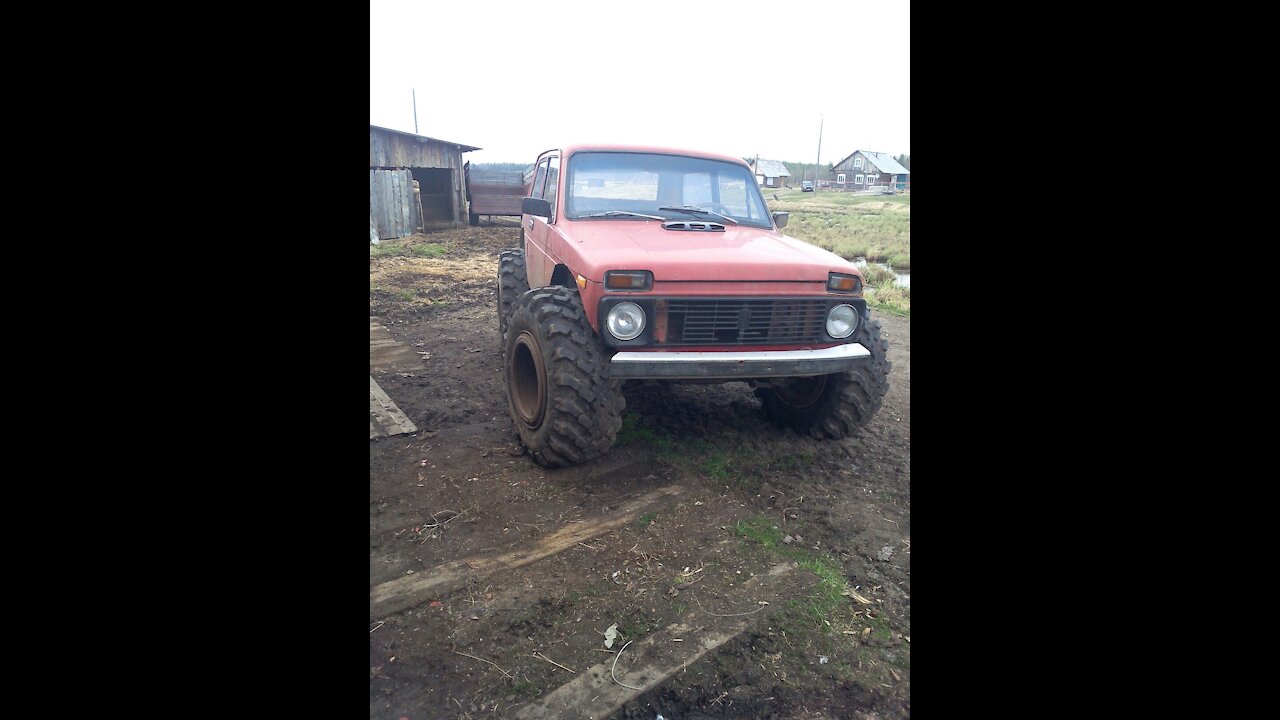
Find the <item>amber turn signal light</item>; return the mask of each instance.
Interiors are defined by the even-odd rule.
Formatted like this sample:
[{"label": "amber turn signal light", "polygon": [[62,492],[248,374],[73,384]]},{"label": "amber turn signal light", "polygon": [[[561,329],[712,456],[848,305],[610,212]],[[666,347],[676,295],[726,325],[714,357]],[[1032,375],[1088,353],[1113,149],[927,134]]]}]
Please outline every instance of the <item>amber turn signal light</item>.
[{"label": "amber turn signal light", "polygon": [[605,287],[609,290],[648,290],[652,285],[652,274],[647,271],[610,271],[605,273]]},{"label": "amber turn signal light", "polygon": [[833,273],[829,273],[828,290],[835,292],[847,292],[856,293],[861,290],[861,284],[860,279],[856,276]]}]

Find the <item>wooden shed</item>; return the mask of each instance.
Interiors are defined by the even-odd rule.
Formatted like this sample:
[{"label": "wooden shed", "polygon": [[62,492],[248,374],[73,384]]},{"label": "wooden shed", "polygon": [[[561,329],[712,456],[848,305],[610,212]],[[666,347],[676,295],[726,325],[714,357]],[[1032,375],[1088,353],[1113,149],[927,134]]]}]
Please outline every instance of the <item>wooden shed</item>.
[{"label": "wooden shed", "polygon": [[[462,154],[480,148],[381,127],[370,125],[370,206],[371,226],[376,228],[379,239],[402,237],[411,234],[421,227],[444,223],[461,224],[466,214],[465,208]],[[415,182],[419,194],[415,198]]]},{"label": "wooden shed", "polygon": [[753,169],[759,185],[770,188],[780,188],[786,185],[791,174],[782,162],[757,158],[748,162]]}]

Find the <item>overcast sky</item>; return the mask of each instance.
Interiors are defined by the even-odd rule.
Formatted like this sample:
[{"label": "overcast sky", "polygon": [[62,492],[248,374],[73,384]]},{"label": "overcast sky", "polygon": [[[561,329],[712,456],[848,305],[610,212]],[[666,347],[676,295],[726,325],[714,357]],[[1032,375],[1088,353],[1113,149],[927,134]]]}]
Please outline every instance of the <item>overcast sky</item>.
[{"label": "overcast sky", "polygon": [[483,148],[463,156],[474,162],[531,162],[545,149],[586,141],[661,145],[796,162],[817,161],[820,115],[824,120],[820,160],[830,165],[858,149],[910,155],[910,0],[772,0],[648,0],[641,2],[546,0],[431,2],[423,0],[370,0],[370,124],[414,132],[413,88],[417,91],[418,134]]}]

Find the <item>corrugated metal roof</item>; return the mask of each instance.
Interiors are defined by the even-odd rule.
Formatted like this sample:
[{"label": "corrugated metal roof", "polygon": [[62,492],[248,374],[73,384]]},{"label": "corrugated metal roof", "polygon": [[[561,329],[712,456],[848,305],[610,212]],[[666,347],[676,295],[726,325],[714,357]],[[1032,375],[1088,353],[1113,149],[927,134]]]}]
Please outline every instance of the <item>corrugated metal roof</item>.
[{"label": "corrugated metal roof", "polygon": [[758,159],[759,166],[755,172],[766,177],[789,177],[791,174],[780,161],[776,161],[763,159]]},{"label": "corrugated metal roof", "polygon": [[378,126],[370,125],[371,130],[376,130],[393,133],[419,139],[421,141],[428,141],[440,143],[448,145],[458,146],[462,152],[481,150],[483,148],[466,145],[459,143],[429,137]]},{"label": "corrugated metal roof", "polygon": [[863,155],[883,173],[892,174],[909,174],[910,171],[897,162],[893,157],[885,153],[880,153],[863,151]]}]

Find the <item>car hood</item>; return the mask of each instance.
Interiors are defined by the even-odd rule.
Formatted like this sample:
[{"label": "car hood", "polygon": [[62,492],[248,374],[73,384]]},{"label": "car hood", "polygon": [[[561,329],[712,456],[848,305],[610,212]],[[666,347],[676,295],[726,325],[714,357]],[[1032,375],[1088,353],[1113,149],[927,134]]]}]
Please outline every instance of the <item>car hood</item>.
[{"label": "car hood", "polygon": [[830,271],[853,272],[855,266],[835,254],[770,229],[728,225],[723,232],[666,230],[658,221],[604,220],[566,221],[563,234],[570,245],[579,245],[580,255],[587,260],[577,271],[592,281],[601,282],[607,270],[650,270],[656,281],[826,281]]}]

